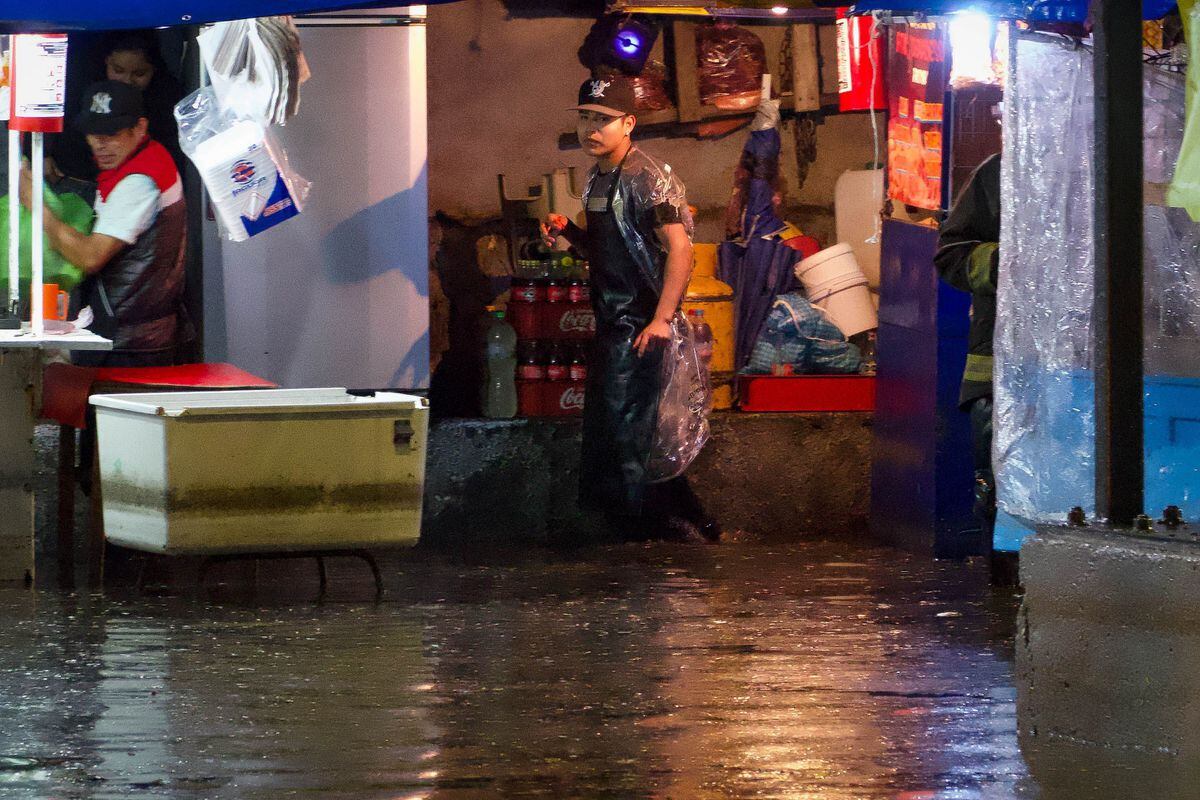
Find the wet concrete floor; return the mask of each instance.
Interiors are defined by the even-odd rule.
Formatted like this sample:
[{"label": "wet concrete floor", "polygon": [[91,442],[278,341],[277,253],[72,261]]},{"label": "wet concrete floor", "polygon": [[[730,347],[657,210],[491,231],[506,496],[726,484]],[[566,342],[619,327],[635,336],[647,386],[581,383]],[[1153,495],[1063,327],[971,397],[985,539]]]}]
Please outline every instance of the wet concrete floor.
[{"label": "wet concrete floor", "polygon": [[1193,787],[1156,757],[1111,756],[1065,745],[1019,748],[1011,649],[1017,598],[990,592],[982,565],[935,563],[884,549],[815,542],[802,545],[630,545],[564,553],[489,554],[472,561],[418,551],[384,560],[387,593],[375,604],[370,580],[358,562],[332,563],[329,594],[317,604],[315,568],[297,563],[263,564],[252,592],[250,571],[229,565],[199,594],[184,588],[155,596],[117,590],[103,595],[0,587],[0,798],[519,798],[736,798],[950,800],[988,798],[1166,797]]}]

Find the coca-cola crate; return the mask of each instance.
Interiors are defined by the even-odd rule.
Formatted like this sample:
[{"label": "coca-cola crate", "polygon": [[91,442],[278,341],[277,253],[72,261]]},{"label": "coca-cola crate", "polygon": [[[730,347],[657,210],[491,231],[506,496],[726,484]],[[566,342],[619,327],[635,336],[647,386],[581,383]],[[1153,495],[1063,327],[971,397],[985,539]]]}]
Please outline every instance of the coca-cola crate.
[{"label": "coca-cola crate", "polygon": [[595,317],[590,303],[556,303],[537,302],[533,303],[509,303],[508,316],[519,339],[532,339],[553,340],[570,339],[583,340],[593,338],[595,331]]},{"label": "coca-cola crate", "polygon": [[875,407],[875,376],[849,375],[801,375],[785,376],[761,375],[738,376],[739,407],[746,412],[762,412],[873,411]]},{"label": "coca-cola crate", "polygon": [[518,415],[528,417],[574,416],[581,414],[584,406],[584,391],[585,383],[581,381],[517,381]]}]

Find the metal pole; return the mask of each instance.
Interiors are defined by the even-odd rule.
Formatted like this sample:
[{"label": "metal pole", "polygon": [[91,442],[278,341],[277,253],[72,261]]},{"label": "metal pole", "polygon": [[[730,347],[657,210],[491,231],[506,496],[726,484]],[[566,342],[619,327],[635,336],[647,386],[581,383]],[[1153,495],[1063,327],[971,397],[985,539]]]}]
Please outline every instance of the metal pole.
[{"label": "metal pole", "polygon": [[1094,29],[1095,135],[1095,284],[1094,288],[1096,443],[1096,503],[1098,516],[1114,525],[1129,526],[1144,509],[1143,370],[1143,69],[1141,3],[1124,0],[1095,0],[1093,4]]},{"label": "metal pole", "polygon": [[20,152],[20,133],[15,130],[8,130],[8,194],[9,198],[8,219],[9,232],[8,247],[8,277],[9,295],[6,299],[8,304],[5,310],[16,316],[19,299],[19,235],[20,205],[17,200],[19,192]]},{"label": "metal pole", "polygon": [[32,332],[35,337],[44,336],[43,301],[42,287],[44,276],[43,219],[44,215],[44,166],[43,133],[35,132],[32,136],[32,179],[33,183],[31,244],[32,258],[32,271],[30,291]]}]

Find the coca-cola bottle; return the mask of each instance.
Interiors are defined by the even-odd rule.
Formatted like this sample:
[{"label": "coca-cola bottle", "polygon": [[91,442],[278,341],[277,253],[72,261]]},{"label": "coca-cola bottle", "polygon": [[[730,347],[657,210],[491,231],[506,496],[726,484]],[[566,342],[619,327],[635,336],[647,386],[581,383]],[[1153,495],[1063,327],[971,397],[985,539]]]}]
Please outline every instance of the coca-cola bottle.
[{"label": "coca-cola bottle", "polygon": [[550,303],[561,303],[567,301],[567,285],[563,277],[561,263],[557,261],[548,261],[547,268],[546,301]]},{"label": "coca-cola bottle", "polygon": [[569,366],[560,346],[555,342],[550,345],[545,363],[546,373],[546,379],[550,381],[563,381],[568,378]]},{"label": "coca-cola bottle", "polygon": [[519,379],[525,381],[542,381],[546,379],[546,366],[542,363],[539,353],[538,342],[533,340],[525,340],[519,343],[518,352],[518,369],[517,374]]},{"label": "coca-cola bottle", "polygon": [[569,380],[573,382],[582,382],[586,381],[588,372],[587,355],[587,345],[583,343],[578,343],[573,350],[571,362],[569,366]]},{"label": "coca-cola bottle", "polygon": [[703,309],[693,309],[688,312],[689,319],[694,331],[697,351],[706,370],[709,369],[714,350],[714,342],[712,330],[705,320]]},{"label": "coca-cola bottle", "polygon": [[530,304],[535,302],[539,299],[535,277],[536,273],[537,261],[520,260],[512,282],[510,297],[510,303],[525,303]]}]

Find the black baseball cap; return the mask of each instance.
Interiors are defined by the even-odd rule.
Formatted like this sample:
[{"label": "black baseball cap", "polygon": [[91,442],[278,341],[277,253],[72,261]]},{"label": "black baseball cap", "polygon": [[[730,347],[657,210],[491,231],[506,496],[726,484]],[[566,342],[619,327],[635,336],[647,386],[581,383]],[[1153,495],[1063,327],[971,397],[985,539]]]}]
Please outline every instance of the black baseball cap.
[{"label": "black baseball cap", "polygon": [[84,94],[82,110],[73,120],[74,126],[84,134],[110,135],[135,126],[139,119],[146,116],[141,91],[132,86],[118,81],[103,81],[91,85]]},{"label": "black baseball cap", "polygon": [[592,111],[613,116],[621,116],[635,113],[635,94],[631,80],[623,75],[585,80],[580,86],[577,105],[569,109],[577,111]]}]

